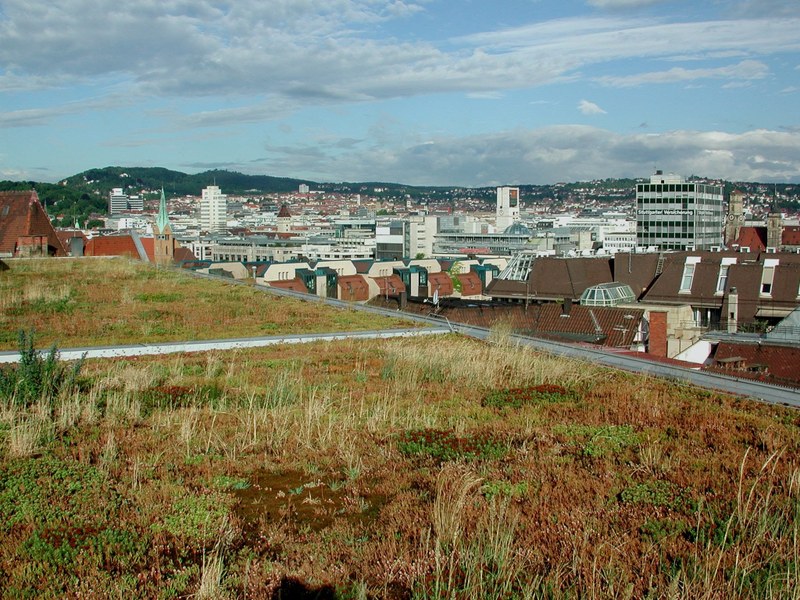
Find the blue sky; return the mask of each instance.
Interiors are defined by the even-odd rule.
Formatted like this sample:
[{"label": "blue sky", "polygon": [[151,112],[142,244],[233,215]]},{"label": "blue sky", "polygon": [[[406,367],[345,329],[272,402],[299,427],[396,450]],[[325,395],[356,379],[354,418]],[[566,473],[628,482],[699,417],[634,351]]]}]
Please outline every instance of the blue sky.
[{"label": "blue sky", "polygon": [[90,168],[108,166],[160,166],[192,173],[214,168],[325,181],[392,181],[412,184],[480,186],[648,176],[656,169],[733,180],[800,182],[800,2],[796,0],[406,0],[0,0],[0,179],[54,181]]}]

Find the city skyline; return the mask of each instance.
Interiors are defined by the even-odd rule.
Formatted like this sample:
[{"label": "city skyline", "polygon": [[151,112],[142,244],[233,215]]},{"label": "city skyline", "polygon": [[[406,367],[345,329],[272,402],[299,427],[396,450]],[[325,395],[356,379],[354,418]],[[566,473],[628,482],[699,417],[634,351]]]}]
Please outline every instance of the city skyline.
[{"label": "city skyline", "polygon": [[470,2],[353,0],[293,2],[127,2],[63,0],[54,5],[37,0],[0,0],[0,179],[55,181],[96,166],[160,166],[192,173],[215,168],[324,181],[396,181],[410,184],[482,186],[549,183],[613,177],[646,177],[656,169],[733,180],[800,182],[800,6],[792,0],[722,0],[713,3],[649,0],[524,1]]}]

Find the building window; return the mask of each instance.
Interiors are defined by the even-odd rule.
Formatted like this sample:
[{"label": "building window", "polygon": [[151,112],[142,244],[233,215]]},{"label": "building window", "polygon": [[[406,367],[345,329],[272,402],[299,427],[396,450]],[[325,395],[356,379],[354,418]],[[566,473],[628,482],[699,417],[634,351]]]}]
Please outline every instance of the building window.
[{"label": "building window", "polygon": [[691,291],[695,269],[695,264],[686,264],[684,268],[683,274],[681,279],[681,283],[679,293],[690,293]]},{"label": "building window", "polygon": [[718,278],[716,289],[716,294],[723,294],[727,286],[729,266],[727,265],[721,265]]},{"label": "building window", "polygon": [[770,297],[771,295],[774,279],[775,267],[778,261],[766,260],[762,272],[760,295],[763,296]]}]

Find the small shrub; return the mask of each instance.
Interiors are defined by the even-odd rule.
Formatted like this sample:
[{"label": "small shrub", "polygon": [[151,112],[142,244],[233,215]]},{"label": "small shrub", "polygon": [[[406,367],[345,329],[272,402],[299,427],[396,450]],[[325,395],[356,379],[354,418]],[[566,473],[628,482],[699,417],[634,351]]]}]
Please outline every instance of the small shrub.
[{"label": "small shrub", "polygon": [[54,345],[47,354],[42,354],[34,348],[34,335],[19,331],[19,345],[20,359],[18,364],[0,368],[0,397],[10,398],[18,406],[28,407],[42,400],[51,406],[60,393],[67,393],[77,388],[77,379],[83,363],[83,358],[70,365],[60,360],[58,351]]},{"label": "small shrub", "polygon": [[457,460],[496,459],[502,458],[508,451],[508,446],[489,434],[481,432],[465,437],[460,437],[451,431],[432,429],[403,431],[398,442],[398,448],[404,455],[429,457],[442,462]]}]

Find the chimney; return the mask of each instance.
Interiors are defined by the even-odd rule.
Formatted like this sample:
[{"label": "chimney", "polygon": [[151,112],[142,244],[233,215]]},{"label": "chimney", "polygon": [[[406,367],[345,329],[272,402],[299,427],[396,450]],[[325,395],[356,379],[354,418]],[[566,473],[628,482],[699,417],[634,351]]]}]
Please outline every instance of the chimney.
[{"label": "chimney", "polygon": [[562,317],[569,318],[571,310],[573,301],[572,298],[565,298],[562,307],[562,312],[560,316]]},{"label": "chimney", "polygon": [[650,317],[649,330],[648,353],[654,356],[663,357],[667,357],[668,351],[667,326],[667,312],[650,311]]},{"label": "chimney", "polygon": [[732,287],[728,293],[727,314],[727,333],[737,333],[738,323],[738,295],[737,288]]}]

